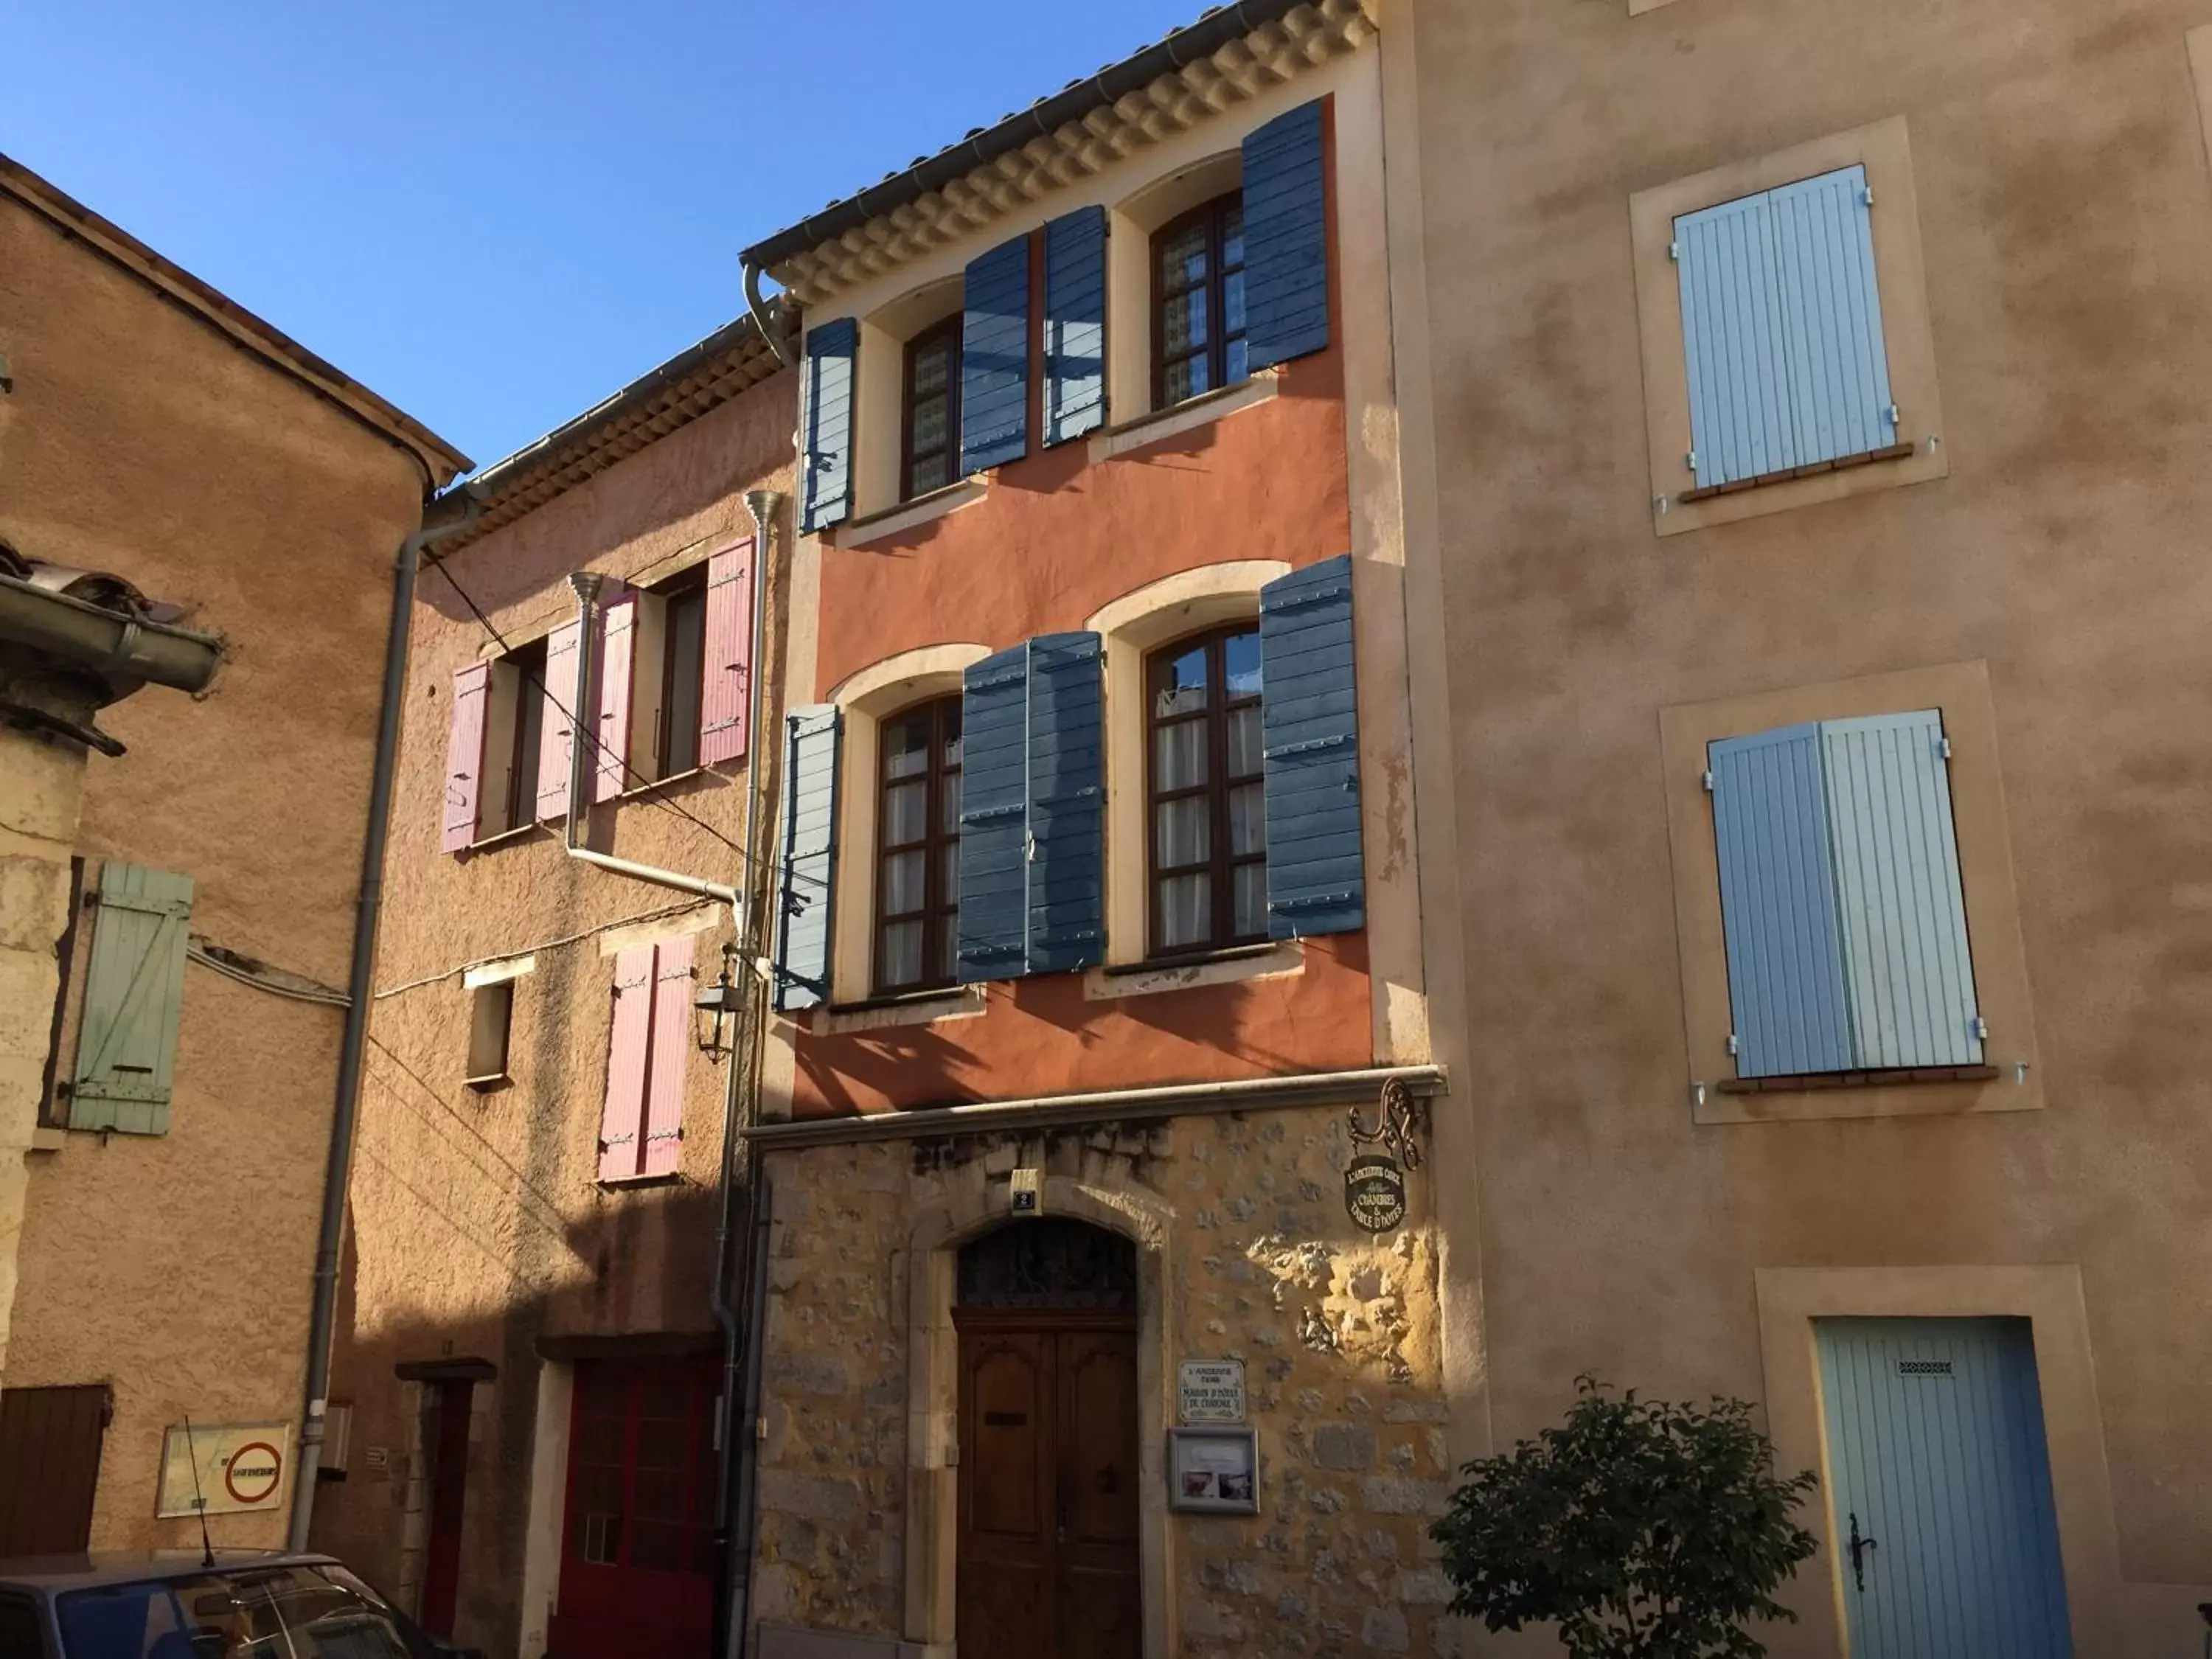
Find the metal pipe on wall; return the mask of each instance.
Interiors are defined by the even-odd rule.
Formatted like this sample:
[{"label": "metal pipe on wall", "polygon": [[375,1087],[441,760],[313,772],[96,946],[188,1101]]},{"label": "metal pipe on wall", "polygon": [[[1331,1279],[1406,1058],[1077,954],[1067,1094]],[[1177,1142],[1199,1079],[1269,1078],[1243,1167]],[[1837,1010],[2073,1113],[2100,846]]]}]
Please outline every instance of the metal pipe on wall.
[{"label": "metal pipe on wall", "polygon": [[[422,523],[403,543],[397,556],[350,969],[313,1284],[304,1414],[295,1469],[287,1547],[296,1552],[307,1548],[325,1423],[340,1255],[369,1016],[398,745],[411,634],[411,611],[421,556],[426,547],[474,523],[482,512],[480,499],[465,485],[425,502]],[[434,525],[433,511],[456,502]]]}]

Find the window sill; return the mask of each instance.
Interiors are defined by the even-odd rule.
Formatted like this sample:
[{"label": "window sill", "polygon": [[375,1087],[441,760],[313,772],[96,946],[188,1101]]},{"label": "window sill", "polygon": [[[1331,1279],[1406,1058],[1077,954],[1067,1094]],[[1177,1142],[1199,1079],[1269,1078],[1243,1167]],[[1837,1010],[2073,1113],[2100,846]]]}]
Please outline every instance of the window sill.
[{"label": "window sill", "polygon": [[1303,944],[1297,941],[1273,941],[1192,956],[1090,969],[1085,975],[1085,1000],[1107,1000],[1275,977],[1303,972]]},{"label": "window sill", "polygon": [[1996,1081],[2002,1074],[1997,1066],[1984,1064],[1724,1079],[1713,1085],[1717,1093],[1737,1095],[1814,1092],[1827,1091],[1954,1084],[1977,1084]]},{"label": "window sill", "polygon": [[1870,464],[1911,459],[1917,452],[1917,443],[1906,441],[1871,451],[1798,467],[1766,473],[1724,483],[1685,490],[1674,498],[1678,505],[1686,507],[1720,497],[1849,470]]},{"label": "window sill", "polygon": [[597,1180],[594,1183],[602,1192],[611,1194],[672,1187],[687,1184],[683,1174],[672,1172],[665,1175],[643,1176]]},{"label": "window sill", "polygon": [[464,1079],[465,1087],[481,1094],[487,1094],[501,1091],[511,1086],[513,1079],[507,1074],[503,1073]]},{"label": "window sill", "polygon": [[1279,393],[1280,371],[1272,368],[1255,374],[1243,382],[1218,389],[1093,434],[1090,441],[1089,459],[1095,463],[1125,455],[1204,427],[1244,409],[1273,400]]},{"label": "window sill", "polygon": [[873,1030],[931,1024],[940,1019],[973,1017],[984,1012],[988,988],[981,983],[911,993],[817,1008],[806,1029],[816,1036],[848,1035]]},{"label": "window sill", "polygon": [[538,836],[540,832],[551,833],[550,826],[534,821],[471,842],[464,851],[471,854],[490,851]]},{"label": "window sill", "polygon": [[695,766],[635,787],[623,792],[611,799],[617,804],[647,797],[670,786],[706,776],[717,775],[705,766]]},{"label": "window sill", "polygon": [[989,487],[987,477],[971,476],[877,513],[849,521],[836,530],[835,545],[841,549],[862,548],[933,521],[985,498]]},{"label": "window sill", "polygon": [[60,1126],[41,1125],[34,1128],[32,1139],[26,1149],[27,1153],[41,1154],[58,1152],[66,1145],[67,1131]]}]

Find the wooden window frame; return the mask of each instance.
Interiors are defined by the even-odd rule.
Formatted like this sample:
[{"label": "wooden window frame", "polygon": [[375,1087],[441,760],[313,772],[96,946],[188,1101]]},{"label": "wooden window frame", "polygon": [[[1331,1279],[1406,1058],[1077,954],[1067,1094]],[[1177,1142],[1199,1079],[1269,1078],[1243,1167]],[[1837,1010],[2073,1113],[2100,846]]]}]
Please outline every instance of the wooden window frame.
[{"label": "wooden window frame", "polygon": [[[1227,276],[1245,270],[1244,261],[1225,269],[1223,254],[1224,222],[1232,208],[1241,213],[1243,195],[1241,185],[1172,218],[1152,234],[1150,256],[1152,406],[1156,412],[1172,406],[1166,396],[1166,374],[1170,362],[1165,353],[1165,318],[1168,302],[1202,286],[1195,283],[1170,290],[1162,277],[1162,258],[1168,243],[1196,222],[1207,224],[1207,275],[1203,283],[1208,310],[1209,335],[1203,349],[1207,366],[1207,384],[1203,392],[1192,392],[1179,403],[1232,385],[1226,370],[1229,343],[1247,335],[1244,327],[1231,331],[1222,325],[1226,319],[1225,291]],[[1194,350],[1173,360],[1179,363],[1200,355]]]},{"label": "wooden window frame", "polygon": [[[706,685],[708,565],[702,562],[650,590],[663,600],[659,672],[661,683],[653,749],[653,781],[659,781],[700,769],[702,742]],[[674,765],[671,746],[676,730],[673,718],[679,665],[674,614],[678,605],[696,605],[699,617],[699,652],[692,668],[696,682],[690,761],[680,768]]]},{"label": "wooden window frame", "polygon": [[[958,847],[959,831],[945,829],[944,810],[946,780],[961,775],[963,767],[945,763],[946,714],[958,715],[963,699],[957,693],[910,704],[879,721],[876,775],[877,817],[870,981],[873,995],[889,997],[945,990],[957,985],[957,974],[939,975],[933,965],[945,957],[949,933],[958,926],[957,888],[947,894],[944,866],[947,849]],[[923,923],[921,977],[895,985],[884,981],[884,931],[894,922],[918,920]],[[891,751],[882,733],[921,714],[930,720],[928,757],[924,771],[894,778],[890,772]],[[889,842],[889,793],[893,787],[911,784],[918,776],[925,784],[923,839],[893,845]],[[892,857],[909,854],[919,848],[925,860],[922,908],[890,914],[886,901],[888,866]]]},{"label": "wooden window frame", "polygon": [[[505,660],[515,672],[516,702],[507,775],[506,834],[537,824],[538,792],[542,781],[538,775],[545,707],[550,693],[545,683],[549,647],[546,637],[518,647]],[[479,801],[478,812],[481,825],[483,803]],[[528,787],[525,789],[526,765]]]},{"label": "wooden window frame", "polygon": [[[964,313],[957,311],[921,330],[907,341],[902,348],[902,386],[900,501],[903,502],[960,481],[961,402]],[[944,396],[946,414],[945,439],[946,477],[943,484],[932,486],[931,491],[916,491],[914,471],[919,457],[915,449],[915,370],[918,354],[942,341],[949,345],[947,380]]]},{"label": "wooden window frame", "polygon": [[[1264,818],[1259,851],[1240,854],[1231,852],[1230,799],[1231,789],[1261,781],[1261,771],[1231,779],[1228,769],[1228,717],[1238,709],[1262,705],[1266,691],[1231,699],[1227,694],[1225,643],[1231,638],[1258,635],[1257,617],[1189,634],[1147,653],[1144,659],[1145,831],[1148,960],[1174,960],[1267,943],[1270,937],[1263,911],[1260,930],[1245,935],[1235,932],[1235,871],[1241,866],[1266,864]],[[1206,940],[1164,946],[1160,891],[1164,878],[1202,871],[1210,876],[1212,931]],[[1158,857],[1158,807],[1164,803],[1202,797],[1208,800],[1208,857],[1205,863],[1162,869]],[[1182,656],[1200,647],[1206,652],[1208,700],[1200,711],[1163,716],[1153,708],[1152,669],[1157,662]],[[1200,722],[1206,726],[1206,778],[1202,784],[1164,792],[1158,785],[1158,733],[1166,727]]]}]

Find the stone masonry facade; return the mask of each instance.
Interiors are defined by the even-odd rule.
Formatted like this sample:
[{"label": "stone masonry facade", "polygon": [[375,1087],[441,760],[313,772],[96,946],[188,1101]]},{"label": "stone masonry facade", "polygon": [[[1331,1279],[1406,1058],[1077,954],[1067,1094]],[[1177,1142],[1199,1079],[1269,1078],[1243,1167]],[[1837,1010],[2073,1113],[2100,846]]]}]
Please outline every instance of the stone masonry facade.
[{"label": "stone masonry facade", "polygon": [[[975,1237],[1007,1216],[1011,1172],[1038,1168],[1054,1193],[1075,1194],[1150,1249],[1140,1340],[1159,1350],[1140,1408],[1148,1532],[1164,1539],[1169,1650],[1194,1659],[1256,1652],[1315,1656],[1456,1653],[1458,1626],[1443,1613],[1450,1593],[1425,1531],[1450,1492],[1440,1374],[1437,1254],[1422,1171],[1408,1174],[1408,1214],[1395,1231],[1370,1237],[1347,1218],[1342,1172],[1355,1152],[1341,1109],[1305,1108],[939,1140],[817,1146],[769,1156],[775,1206],[764,1385],[756,1612],[761,1619],[857,1634],[916,1638],[907,1557],[912,1484],[909,1423],[930,1433],[911,1376],[917,1328],[947,1311],[911,1305],[927,1294],[908,1256],[923,1242]],[[1157,1449],[1181,1360],[1243,1360],[1250,1420],[1259,1433],[1261,1514],[1249,1518],[1168,1513]]]}]

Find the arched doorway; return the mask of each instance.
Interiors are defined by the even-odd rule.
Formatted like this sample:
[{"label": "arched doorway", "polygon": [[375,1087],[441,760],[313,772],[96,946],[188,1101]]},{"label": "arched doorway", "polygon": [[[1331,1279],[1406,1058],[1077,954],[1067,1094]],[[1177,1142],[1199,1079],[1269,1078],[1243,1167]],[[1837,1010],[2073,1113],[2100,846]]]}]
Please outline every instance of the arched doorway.
[{"label": "arched doorway", "polygon": [[1140,1581],[1137,1249],[1128,1239],[1075,1220],[1050,1217],[1009,1224],[971,1241],[959,1250],[953,1316],[959,1350],[957,1637],[961,1659],[1138,1659],[1143,1649]]}]

